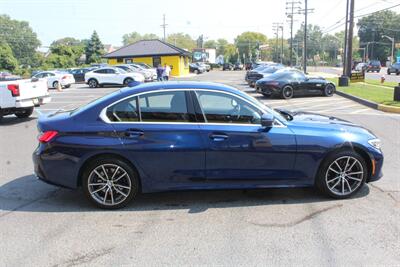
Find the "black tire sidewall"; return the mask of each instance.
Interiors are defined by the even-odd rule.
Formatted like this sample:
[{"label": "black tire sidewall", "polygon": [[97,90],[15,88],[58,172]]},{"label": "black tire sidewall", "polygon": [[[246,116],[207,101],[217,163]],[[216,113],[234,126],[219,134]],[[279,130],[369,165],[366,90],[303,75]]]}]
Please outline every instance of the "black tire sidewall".
[{"label": "black tire sidewall", "polygon": [[28,107],[30,108],[25,108],[23,109],[23,113],[16,113],[15,115],[19,118],[27,118],[31,116],[34,110],[34,107]]},{"label": "black tire sidewall", "polygon": [[[364,158],[357,153],[351,150],[341,150],[343,151],[334,152],[328,155],[322,163],[319,169],[315,178],[315,184],[318,189],[323,193],[333,198],[340,199],[344,199],[349,198],[355,194],[365,185],[368,175],[368,168]],[[337,195],[330,191],[327,185],[325,180],[326,172],[331,163],[335,160],[341,157],[345,157],[346,156],[350,156],[355,158],[360,161],[364,171],[363,180],[359,187],[351,193],[347,195]]]},{"label": "black tire sidewall", "polygon": [[129,83],[135,81],[131,78],[125,78],[124,82],[123,83],[124,86],[128,86]]},{"label": "black tire sidewall", "polygon": [[[288,85],[287,85],[283,87],[282,90],[282,94],[281,94],[283,99],[289,99],[293,98],[294,94],[294,91],[292,86]],[[287,89],[291,89],[292,93],[290,97],[286,96],[285,91]]]},{"label": "black tire sidewall", "polygon": [[[93,79],[91,79],[87,82],[89,83],[89,87],[92,88],[97,88],[98,87],[98,83],[97,80]],[[92,84],[91,86],[92,82],[94,82],[94,83],[93,87]]]},{"label": "black tire sidewall", "polygon": [[[88,164],[83,172],[82,177],[82,188],[88,200],[95,206],[99,208],[106,209],[110,209],[110,210],[123,208],[128,204],[136,197],[139,192],[139,178],[137,173],[135,169],[129,164],[123,160],[117,158],[105,157],[103,158],[99,158],[92,161]],[[123,168],[128,174],[131,182],[132,188],[128,197],[121,203],[117,205],[111,206],[102,205],[92,198],[88,188],[88,180],[89,176],[93,169],[102,164],[114,164],[119,166]]]},{"label": "black tire sidewall", "polygon": [[52,85],[53,85],[53,88],[58,88],[59,82],[58,81],[54,81]]},{"label": "black tire sidewall", "polygon": [[[327,84],[324,90],[324,95],[328,97],[329,97],[333,96],[335,89],[333,85],[331,84]],[[332,92],[330,94],[328,91],[328,87],[331,87],[332,88]]]}]

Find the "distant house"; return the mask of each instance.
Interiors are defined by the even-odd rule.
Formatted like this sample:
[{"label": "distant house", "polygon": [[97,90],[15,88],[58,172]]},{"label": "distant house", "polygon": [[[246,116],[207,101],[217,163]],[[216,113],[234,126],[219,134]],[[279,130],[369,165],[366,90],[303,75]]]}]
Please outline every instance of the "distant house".
[{"label": "distant house", "polygon": [[137,62],[141,62],[156,67],[160,64],[163,66],[166,64],[171,66],[171,76],[178,76],[187,75],[189,72],[189,61],[192,55],[187,51],[166,42],[156,39],[150,40],[143,40],[127,45],[102,56],[108,60],[108,64],[112,65]]}]

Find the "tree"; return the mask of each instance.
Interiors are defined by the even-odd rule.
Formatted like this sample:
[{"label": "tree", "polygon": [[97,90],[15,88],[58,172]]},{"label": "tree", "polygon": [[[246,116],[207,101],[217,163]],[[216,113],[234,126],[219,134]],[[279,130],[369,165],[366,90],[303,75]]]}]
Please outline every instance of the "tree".
[{"label": "tree", "polygon": [[204,48],[215,48],[213,49],[217,48],[218,44],[215,40],[209,40],[204,43]]},{"label": "tree", "polygon": [[[323,50],[322,40],[323,34],[323,33],[320,27],[316,25],[309,24],[307,27],[307,31],[308,35],[307,40],[307,57],[310,58],[314,58],[314,56],[318,55],[319,57]],[[302,57],[303,53],[304,35],[304,24],[302,24],[300,29],[299,29],[295,35],[294,39],[300,42],[298,54]]]},{"label": "tree", "polygon": [[243,32],[242,34],[238,35],[235,39],[235,45],[238,49],[239,54],[243,61],[255,60],[258,50],[259,45],[264,44],[267,42],[267,38],[264,34],[256,32]]},{"label": "tree", "polygon": [[224,56],[225,62],[229,62],[234,64],[235,63],[237,62],[239,57],[238,56],[237,49],[235,45],[233,44],[229,44],[225,46],[225,51]]},{"label": "tree", "polygon": [[217,55],[224,55],[226,50],[226,48],[229,43],[226,39],[221,38],[217,40]]},{"label": "tree", "polygon": [[40,42],[37,37],[36,33],[34,33],[28,22],[23,21],[13,20],[7,15],[0,15],[0,39],[9,45],[15,58],[19,61],[20,64],[29,65],[31,64],[31,59],[34,55],[36,53],[36,49],[40,46]]},{"label": "tree", "polygon": [[94,31],[90,39],[87,43],[85,48],[86,58],[86,62],[87,64],[99,62],[101,60],[101,56],[104,52],[104,47],[96,31]]},{"label": "tree", "polygon": [[136,32],[131,32],[133,33],[124,34],[122,38],[123,40],[123,45],[126,45],[134,43],[141,40],[158,39],[160,38],[155,34],[152,33],[148,34],[141,35],[140,33]]},{"label": "tree", "polygon": [[196,41],[191,38],[190,35],[182,33],[175,33],[168,35],[166,42],[167,40],[167,42],[183,49],[191,50],[196,47]]},{"label": "tree", "polygon": [[357,25],[359,29],[358,34],[361,46],[366,48],[368,43],[371,42],[368,46],[368,58],[373,59],[377,59],[381,61],[386,61],[391,54],[391,42],[387,39],[382,36],[385,35],[395,38],[398,41],[400,38],[400,31],[398,31],[398,25],[400,25],[400,15],[392,11],[381,11],[373,14],[362,18],[358,21]]},{"label": "tree", "polygon": [[18,65],[18,61],[17,60],[14,56],[11,48],[8,44],[3,41],[0,41],[0,70],[7,70],[11,72],[13,72],[17,69]]},{"label": "tree", "polygon": [[71,37],[67,37],[55,41],[51,44],[50,49],[51,53],[47,61],[49,64],[53,64],[54,68],[66,68],[75,66],[79,64],[79,60],[83,54],[85,49],[85,44],[81,41]]}]

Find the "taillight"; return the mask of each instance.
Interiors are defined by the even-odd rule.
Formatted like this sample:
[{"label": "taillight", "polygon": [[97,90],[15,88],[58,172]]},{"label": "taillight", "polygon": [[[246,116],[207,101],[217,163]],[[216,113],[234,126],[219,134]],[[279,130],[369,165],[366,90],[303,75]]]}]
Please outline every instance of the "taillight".
[{"label": "taillight", "polygon": [[38,138],[39,142],[43,143],[47,143],[51,141],[51,140],[57,136],[58,132],[56,131],[48,131],[41,133],[41,134]]},{"label": "taillight", "polygon": [[69,77],[67,76],[63,76],[62,79],[67,79]]},{"label": "taillight", "polygon": [[20,94],[19,85],[17,84],[8,84],[7,87],[9,91],[11,91],[12,96],[15,97],[20,96]]}]

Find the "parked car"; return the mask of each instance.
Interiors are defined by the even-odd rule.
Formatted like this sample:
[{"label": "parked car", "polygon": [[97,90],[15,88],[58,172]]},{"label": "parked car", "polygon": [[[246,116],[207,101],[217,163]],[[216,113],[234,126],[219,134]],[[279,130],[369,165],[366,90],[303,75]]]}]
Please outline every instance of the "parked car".
[{"label": "parked car", "polygon": [[243,70],[244,68],[243,64],[239,63],[235,63],[234,66],[234,70]]},{"label": "parked car", "polygon": [[396,63],[394,64],[389,67],[388,66],[387,73],[389,75],[393,73],[397,74],[395,75],[400,75],[400,63]]},{"label": "parked car", "polygon": [[14,114],[19,118],[27,118],[33,114],[34,107],[38,107],[47,103],[50,102],[51,98],[48,91],[47,82],[45,79],[19,79],[13,78],[15,79],[9,79],[0,80],[0,120],[6,115]]},{"label": "parked car", "polygon": [[283,69],[282,71],[278,71],[271,75],[265,78],[261,79],[256,82],[256,91],[266,96],[279,96],[285,99],[289,99],[295,96],[306,95],[319,95],[332,96],[336,90],[335,85],[331,82],[323,78],[319,77],[309,77],[305,75],[301,72],[297,70],[291,70]]},{"label": "parked car", "polygon": [[85,75],[86,73],[95,69],[97,68],[77,68],[79,69],[74,69],[70,70],[70,72],[73,76],[75,80],[76,83],[85,82]]},{"label": "parked car", "polygon": [[37,178],[52,184],[74,189],[81,187],[88,200],[98,207],[108,209],[122,208],[141,193],[185,190],[238,189],[315,186],[328,196],[339,199],[351,197],[361,189],[365,183],[378,180],[382,175],[383,155],[380,149],[380,140],[372,133],[364,128],[335,117],[282,110],[273,110],[242,91],[221,84],[192,82],[171,82],[167,83],[148,83],[116,91],[74,111],[60,112],[40,117],[38,121],[39,144],[33,154],[34,169]]},{"label": "parked car", "polygon": [[143,75],[144,79],[145,82],[149,82],[154,80],[153,74],[150,72],[146,70],[144,70],[138,67],[131,64],[125,64],[121,65],[117,65],[114,67],[122,69],[127,72],[130,73],[137,73]]},{"label": "parked car", "polygon": [[231,63],[224,63],[223,66],[222,70],[224,71],[227,70],[231,71],[234,70],[234,65]]},{"label": "parked car", "polygon": [[134,82],[133,81],[142,83],[145,79],[143,75],[139,73],[133,72],[127,72],[121,68],[111,67],[104,67],[106,68],[101,68],[85,73],[85,83],[89,85],[90,88],[95,88],[100,86],[109,85],[115,85],[128,86],[130,82]]},{"label": "parked car", "polygon": [[360,63],[358,63],[355,68],[355,71],[360,72],[365,72],[367,70],[368,66],[368,64],[364,62]]},{"label": "parked car", "polygon": [[157,80],[157,72],[155,68],[148,69],[144,67],[141,65],[134,63],[130,63],[132,64],[126,64],[128,65],[135,71],[140,73],[144,75],[145,77],[145,81],[148,82],[154,81]]},{"label": "parked car", "polygon": [[259,66],[251,70],[247,71],[245,76],[245,80],[249,85],[250,87],[250,83],[249,76],[253,76],[252,75],[261,71],[268,68],[268,66],[266,65],[259,65]]},{"label": "parked car", "polygon": [[22,78],[20,76],[12,74],[11,73],[6,71],[2,71],[1,73],[0,71],[0,81],[6,81],[17,80],[21,80]]},{"label": "parked car", "polygon": [[194,63],[190,63],[189,66],[189,72],[193,73],[198,74],[204,73],[206,71],[205,68]]},{"label": "parked car", "polygon": [[203,62],[195,62],[197,63],[193,63],[205,69],[206,72],[209,72],[211,70],[211,66],[210,65]]},{"label": "parked car", "polygon": [[47,84],[48,88],[58,88],[59,84],[63,88],[69,88],[72,84],[76,83],[73,75],[69,73],[65,72],[55,71],[44,71],[32,76],[35,78],[41,79],[44,78],[47,80]]},{"label": "parked car", "polygon": [[381,65],[380,61],[376,60],[373,60],[369,62],[368,63],[366,71],[369,72],[378,72],[378,74],[381,70]]},{"label": "parked car", "polygon": [[256,82],[261,79],[264,78],[265,78],[271,75],[277,71],[284,68],[284,66],[279,64],[274,64],[276,65],[271,65],[263,67],[262,67],[257,71],[250,71],[246,78],[248,83],[250,87],[255,87]]}]

